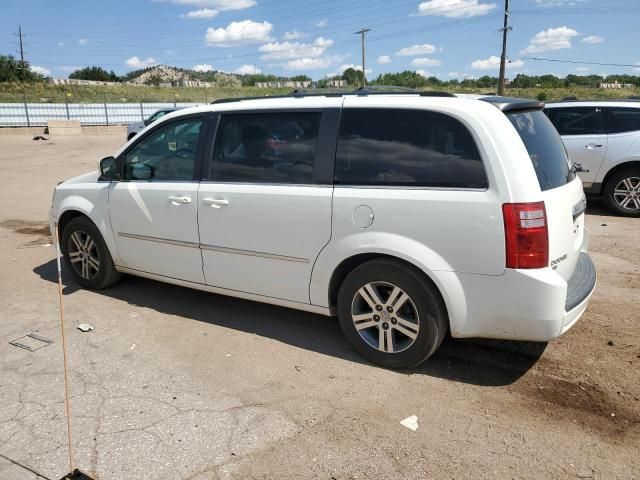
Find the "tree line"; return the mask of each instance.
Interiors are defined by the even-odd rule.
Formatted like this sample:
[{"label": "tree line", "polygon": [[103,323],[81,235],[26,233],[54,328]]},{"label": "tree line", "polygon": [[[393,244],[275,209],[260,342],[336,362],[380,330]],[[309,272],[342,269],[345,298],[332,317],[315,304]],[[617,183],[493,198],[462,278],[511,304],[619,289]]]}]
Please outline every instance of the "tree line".
[{"label": "tree line", "polygon": [[[519,74],[509,81],[507,88],[544,88],[548,89],[578,87],[596,87],[600,84],[617,82],[640,87],[640,76],[621,74],[604,76],[596,75],[578,75],[570,74],[563,78],[549,74],[536,76],[532,75]],[[425,77],[409,69],[401,72],[381,74],[367,81],[372,84],[416,88],[496,88],[498,81],[497,77],[487,75],[477,78],[454,79],[442,80],[434,76]],[[0,82],[26,82],[43,81],[45,77],[32,71],[28,62],[23,62],[10,55],[0,55]],[[153,67],[133,71],[121,76],[117,75],[113,70],[108,71],[98,66],[91,66],[76,70],[70,74],[69,78],[74,79],[113,82],[126,82],[153,68]],[[243,86],[254,86],[257,82],[296,81],[312,81],[306,74],[287,77],[265,74],[249,74],[247,75],[238,75]],[[317,86],[321,88],[326,86],[329,80],[342,79],[350,86],[360,86],[362,72],[349,67],[340,75],[318,81]],[[217,81],[220,72],[199,72],[177,68],[176,70],[184,72],[194,79],[205,81]]]}]

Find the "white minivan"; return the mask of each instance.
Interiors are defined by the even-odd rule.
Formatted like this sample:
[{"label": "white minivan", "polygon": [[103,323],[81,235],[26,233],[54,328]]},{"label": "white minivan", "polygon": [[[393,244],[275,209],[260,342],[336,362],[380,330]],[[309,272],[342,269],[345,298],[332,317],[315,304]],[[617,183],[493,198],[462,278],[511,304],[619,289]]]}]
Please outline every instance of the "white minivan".
[{"label": "white minivan", "polygon": [[347,94],[328,94],[230,100],[172,113],[151,125],[113,155],[100,161],[101,170],[60,183],[54,191],[50,218],[52,229],[58,228],[65,262],[80,286],[93,289],[107,288],[125,273],[208,291],[328,315],[337,315],[347,338],[366,359],[390,367],[409,367],[421,363],[437,349],[445,336],[547,341],[567,331],[584,312],[597,281],[594,266],[587,254],[588,235],[584,222],[586,204],[581,183],[569,163],[561,139],[538,102],[499,97],[457,96],[435,92],[393,93],[359,91]]}]

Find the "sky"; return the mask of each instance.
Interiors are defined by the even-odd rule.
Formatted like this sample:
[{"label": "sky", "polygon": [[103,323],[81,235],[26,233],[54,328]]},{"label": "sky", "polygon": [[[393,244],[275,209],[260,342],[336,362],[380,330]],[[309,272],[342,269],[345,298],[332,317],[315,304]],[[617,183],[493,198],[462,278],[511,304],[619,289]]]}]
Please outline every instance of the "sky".
[{"label": "sky", "polygon": [[[263,73],[288,76],[305,74],[315,79],[338,74],[348,67],[362,69],[360,35],[353,33],[365,27],[372,30],[366,34],[366,71],[369,79],[381,73],[413,70],[423,75],[447,79],[497,75],[502,41],[503,1],[482,0],[252,0],[0,0],[0,54],[18,55],[18,26],[23,27],[25,57],[34,71],[62,79],[78,68],[97,65],[120,74],[155,64],[163,64],[205,71],[212,70],[239,73]],[[507,78],[522,73],[532,75],[603,74],[624,73],[640,75],[639,33],[640,0],[511,0]],[[579,64],[567,61],[628,65],[624,66]],[[556,63],[535,58],[561,60]]]}]

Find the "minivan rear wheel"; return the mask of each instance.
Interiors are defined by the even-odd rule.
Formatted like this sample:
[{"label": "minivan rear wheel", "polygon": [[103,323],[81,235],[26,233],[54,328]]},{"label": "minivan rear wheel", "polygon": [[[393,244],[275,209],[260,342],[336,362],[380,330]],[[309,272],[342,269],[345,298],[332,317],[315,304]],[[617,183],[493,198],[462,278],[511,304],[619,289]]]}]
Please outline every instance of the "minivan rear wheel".
[{"label": "minivan rear wheel", "polygon": [[603,196],[605,202],[610,210],[620,215],[631,217],[636,217],[640,216],[640,168],[631,168],[615,172],[607,181],[604,187]]},{"label": "minivan rear wheel", "polygon": [[433,354],[440,345],[446,334],[446,310],[439,293],[433,284],[420,272],[399,262],[385,259],[369,261],[355,268],[346,278],[340,288],[338,296],[338,315],[343,332],[358,352],[372,362],[391,368],[408,368],[420,364]]}]

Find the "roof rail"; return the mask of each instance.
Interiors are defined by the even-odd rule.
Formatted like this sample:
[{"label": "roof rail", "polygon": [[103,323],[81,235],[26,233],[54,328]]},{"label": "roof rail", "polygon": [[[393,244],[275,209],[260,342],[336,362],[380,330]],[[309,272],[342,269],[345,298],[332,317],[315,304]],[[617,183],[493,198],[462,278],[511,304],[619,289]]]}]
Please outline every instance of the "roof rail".
[{"label": "roof rail", "polygon": [[561,99],[562,102],[569,101],[578,101],[578,98],[575,96],[567,96]]},{"label": "roof rail", "polygon": [[337,97],[353,95],[357,96],[380,95],[405,95],[412,94],[425,97],[444,97],[455,98],[457,95],[443,91],[422,91],[410,89],[402,91],[386,91],[370,90],[360,88],[354,91],[342,91],[310,92],[303,90],[295,90],[290,94],[267,96],[269,95],[261,96],[235,97],[217,99],[210,103],[215,104],[219,104],[250,100],[289,98],[296,98],[317,97],[321,96],[330,97]]}]

